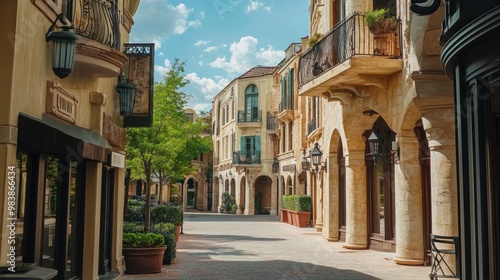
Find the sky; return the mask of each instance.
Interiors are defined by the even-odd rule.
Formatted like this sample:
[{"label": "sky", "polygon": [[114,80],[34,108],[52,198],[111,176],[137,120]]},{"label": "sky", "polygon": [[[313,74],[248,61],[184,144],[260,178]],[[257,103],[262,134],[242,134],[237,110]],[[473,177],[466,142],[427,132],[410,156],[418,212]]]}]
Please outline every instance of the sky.
[{"label": "sky", "polygon": [[212,99],[232,80],[255,66],[276,66],[284,57],[284,51],[290,44],[301,42],[301,38],[308,35],[309,25],[308,0],[142,0],[133,18],[134,22],[130,36],[130,43],[155,43],[155,82],[163,81],[166,73],[171,69],[171,65],[176,58],[186,63],[184,76],[190,82],[182,91],[189,95],[188,107],[199,111],[210,111],[212,104]]}]

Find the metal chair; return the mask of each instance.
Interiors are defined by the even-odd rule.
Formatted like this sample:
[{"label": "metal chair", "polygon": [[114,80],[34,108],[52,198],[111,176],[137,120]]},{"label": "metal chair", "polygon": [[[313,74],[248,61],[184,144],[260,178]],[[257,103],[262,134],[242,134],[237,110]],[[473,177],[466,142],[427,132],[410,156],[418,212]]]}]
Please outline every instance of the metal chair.
[{"label": "metal chair", "polygon": [[[431,251],[433,258],[431,272],[429,276],[431,280],[436,280],[439,278],[460,278],[460,248],[459,237],[449,236],[443,236],[431,234]],[[455,271],[451,268],[446,259],[446,255],[455,255]],[[439,246],[439,244],[447,245],[449,246]]]}]

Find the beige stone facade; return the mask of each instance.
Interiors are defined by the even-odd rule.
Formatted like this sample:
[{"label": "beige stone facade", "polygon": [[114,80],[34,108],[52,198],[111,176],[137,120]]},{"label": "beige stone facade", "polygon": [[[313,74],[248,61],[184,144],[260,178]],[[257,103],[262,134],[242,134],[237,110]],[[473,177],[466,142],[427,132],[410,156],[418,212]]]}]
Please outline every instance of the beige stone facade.
[{"label": "beige stone facade", "polygon": [[[395,251],[397,263],[416,265],[429,263],[430,234],[458,236],[456,187],[453,94],[453,84],[444,74],[439,62],[440,47],[435,39],[439,34],[440,13],[422,18],[409,13],[407,1],[387,1],[390,11],[400,19],[398,27],[383,35],[368,30],[363,13],[374,9],[372,0],[333,1],[310,1],[311,24],[310,36],[316,33],[325,34],[320,40],[301,55],[299,66],[299,99],[319,98],[317,110],[321,120],[317,131],[309,131],[306,137],[307,149],[317,142],[322,148],[327,168],[316,177],[308,171],[308,186],[312,185],[315,198],[315,226],[327,240],[345,242],[344,247],[354,249],[372,248]],[[379,140],[379,153],[375,155],[371,153],[368,139],[374,131]]]},{"label": "beige stone facade", "polygon": [[[127,61],[127,57],[123,52],[123,43],[127,43],[134,13],[140,0],[115,1],[116,5],[108,7],[124,18],[104,18],[104,14],[94,15],[92,22],[86,20],[80,1],[20,0],[0,2],[0,36],[5,39],[0,47],[0,58],[2,62],[0,85],[0,179],[4,186],[15,186],[15,193],[9,193],[7,187],[3,187],[0,196],[0,224],[1,228],[0,259],[3,265],[13,258],[7,255],[14,251],[16,260],[58,270],[58,279],[68,279],[75,276],[81,279],[97,279],[103,275],[116,275],[123,273],[122,238],[122,229],[124,186],[125,131],[120,113],[118,94],[115,90],[119,76]],[[60,13],[65,13],[70,23],[74,24],[77,38],[75,60],[72,74],[61,80],[52,70],[54,41],[46,42],[46,32]],[[114,39],[104,42],[102,38],[91,39],[85,35],[85,31],[111,22],[115,23]],[[6,230],[11,218],[15,218],[15,244],[8,242],[11,233]],[[16,201],[15,210],[7,209],[12,197]],[[54,31],[60,31],[61,22],[58,22]]]}]

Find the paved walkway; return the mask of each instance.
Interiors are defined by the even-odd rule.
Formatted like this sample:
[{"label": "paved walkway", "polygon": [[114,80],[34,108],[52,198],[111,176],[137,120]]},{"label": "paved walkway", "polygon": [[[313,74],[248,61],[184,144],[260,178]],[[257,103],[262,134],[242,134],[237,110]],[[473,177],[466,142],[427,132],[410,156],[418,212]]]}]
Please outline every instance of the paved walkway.
[{"label": "paved walkway", "polygon": [[148,279],[239,280],[254,279],[259,280],[276,279],[307,279],[322,280],[341,279],[372,280],[379,279],[402,280],[418,280],[427,279],[431,267],[397,265],[392,260],[394,253],[382,252],[370,250],[349,250],[342,248],[343,242],[328,242],[312,228],[299,228],[279,222],[277,217],[265,216],[247,216],[197,212],[186,212],[185,217],[184,229],[177,246],[177,256],[172,265],[163,267],[163,273],[144,275],[134,275],[126,274],[120,279]]}]

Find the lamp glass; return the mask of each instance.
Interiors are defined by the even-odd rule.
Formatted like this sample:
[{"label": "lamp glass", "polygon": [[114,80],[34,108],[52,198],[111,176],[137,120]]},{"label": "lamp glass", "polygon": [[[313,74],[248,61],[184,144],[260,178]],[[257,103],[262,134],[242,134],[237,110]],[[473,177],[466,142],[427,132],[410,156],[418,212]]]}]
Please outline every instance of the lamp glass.
[{"label": "lamp glass", "polygon": [[318,166],[321,162],[322,153],[319,148],[319,144],[317,143],[315,143],[314,147],[310,154],[311,154],[312,161],[313,165]]},{"label": "lamp glass", "polygon": [[378,155],[379,151],[379,147],[380,143],[379,139],[375,133],[376,132],[372,132],[368,139],[369,146],[371,155]]},{"label": "lamp glass", "polygon": [[69,31],[70,27],[64,26],[62,31],[56,32],[51,32],[47,38],[53,43],[53,65],[52,67],[55,74],[62,79],[70,75],[72,71],[74,64],[76,41],[77,37],[73,32]]},{"label": "lamp glass", "polygon": [[135,86],[132,82],[128,81],[124,82],[126,83],[118,83],[116,89],[119,93],[120,113],[123,116],[130,114],[134,111],[133,110],[135,99]]}]

